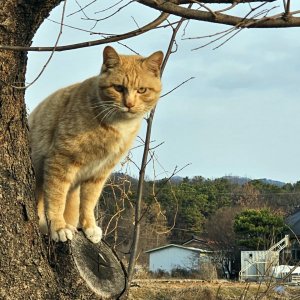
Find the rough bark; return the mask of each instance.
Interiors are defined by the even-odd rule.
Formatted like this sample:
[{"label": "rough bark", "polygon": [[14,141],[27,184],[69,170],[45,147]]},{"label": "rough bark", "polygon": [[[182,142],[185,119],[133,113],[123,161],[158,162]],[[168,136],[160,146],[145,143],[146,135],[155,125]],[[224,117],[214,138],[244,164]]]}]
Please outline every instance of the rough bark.
[{"label": "rough bark", "polygon": [[[26,110],[24,100],[24,90],[13,89],[9,84],[24,85],[27,57],[26,53],[18,52],[0,51],[0,191],[0,299],[59,299],[55,278],[47,260],[38,231],[33,197],[34,177],[28,149]],[[27,1],[7,0],[1,1],[0,12],[0,43],[13,45],[18,44],[30,45],[33,36],[36,30],[52,8],[58,4],[61,0],[45,1]]]}]

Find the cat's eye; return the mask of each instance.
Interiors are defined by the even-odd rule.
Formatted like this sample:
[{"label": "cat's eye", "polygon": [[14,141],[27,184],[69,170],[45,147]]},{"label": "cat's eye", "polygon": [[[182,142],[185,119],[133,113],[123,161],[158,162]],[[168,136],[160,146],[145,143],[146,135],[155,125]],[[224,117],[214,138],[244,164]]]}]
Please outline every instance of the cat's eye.
[{"label": "cat's eye", "polygon": [[147,90],[147,88],[141,87],[136,91],[140,94],[142,94],[146,92]]},{"label": "cat's eye", "polygon": [[114,89],[118,92],[123,93],[125,91],[125,87],[122,85],[113,85]]}]

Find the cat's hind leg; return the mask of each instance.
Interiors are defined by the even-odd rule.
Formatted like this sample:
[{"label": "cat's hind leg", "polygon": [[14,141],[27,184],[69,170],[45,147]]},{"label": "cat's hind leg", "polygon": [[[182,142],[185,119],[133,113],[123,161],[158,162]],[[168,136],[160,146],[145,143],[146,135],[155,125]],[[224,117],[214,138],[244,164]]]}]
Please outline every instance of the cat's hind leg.
[{"label": "cat's hind leg", "polygon": [[70,189],[67,196],[65,209],[64,214],[64,218],[66,222],[69,226],[74,228],[75,232],[78,225],[79,219],[79,215],[80,195],[80,186],[76,186],[78,187],[72,188]]},{"label": "cat's hind leg", "polygon": [[35,192],[35,196],[37,201],[37,206],[39,222],[39,228],[42,234],[48,235],[48,227],[47,220],[45,214],[44,200],[43,193],[42,189],[38,188],[37,188]]},{"label": "cat's hind leg", "polygon": [[97,179],[92,179],[81,184],[80,203],[80,224],[86,236],[91,242],[96,243],[100,242],[102,237],[102,230],[97,224],[95,219],[94,210],[96,206],[98,199],[99,198],[105,182],[105,178],[99,178]]}]

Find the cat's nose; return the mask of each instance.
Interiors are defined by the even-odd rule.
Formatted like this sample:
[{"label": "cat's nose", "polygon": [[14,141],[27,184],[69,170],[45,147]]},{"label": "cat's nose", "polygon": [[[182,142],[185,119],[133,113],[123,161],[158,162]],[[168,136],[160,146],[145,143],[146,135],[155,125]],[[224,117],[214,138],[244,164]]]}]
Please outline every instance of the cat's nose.
[{"label": "cat's nose", "polygon": [[127,99],[124,104],[126,107],[130,109],[131,108],[135,106],[135,104],[133,100]]}]

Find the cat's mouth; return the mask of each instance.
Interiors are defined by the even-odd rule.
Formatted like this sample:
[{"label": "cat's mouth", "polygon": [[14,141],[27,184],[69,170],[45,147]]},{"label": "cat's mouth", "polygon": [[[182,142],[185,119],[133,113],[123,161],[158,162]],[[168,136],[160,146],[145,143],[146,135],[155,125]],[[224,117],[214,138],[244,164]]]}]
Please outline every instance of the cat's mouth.
[{"label": "cat's mouth", "polygon": [[135,114],[139,113],[131,108],[126,107],[122,107],[122,109],[121,109],[123,113],[130,115],[137,115]]},{"label": "cat's mouth", "polygon": [[122,114],[125,119],[134,119],[139,118],[144,114],[141,111],[137,110],[133,110],[132,108],[128,108],[124,107],[122,110]]}]

